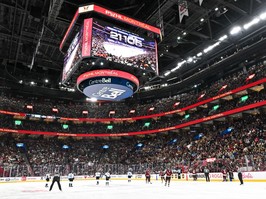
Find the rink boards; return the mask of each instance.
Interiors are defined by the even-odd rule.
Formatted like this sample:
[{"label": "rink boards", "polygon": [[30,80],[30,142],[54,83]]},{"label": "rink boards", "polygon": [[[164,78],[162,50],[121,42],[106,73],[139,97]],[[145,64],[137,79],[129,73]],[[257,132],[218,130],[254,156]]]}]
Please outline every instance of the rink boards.
[{"label": "rink boards", "polygon": [[[243,172],[243,178],[245,182],[266,182],[266,171],[261,171],[263,172]],[[0,179],[0,183],[17,182],[36,182],[45,181],[44,177],[1,177]],[[173,174],[172,176],[172,180],[175,181],[193,181],[192,174],[190,173],[184,173],[180,175],[182,176],[179,180],[177,174]],[[211,181],[221,182],[222,180],[222,173],[210,173],[210,177]],[[81,176],[75,176],[75,180],[95,180],[95,176],[83,175]],[[111,179],[114,180],[127,180],[127,175],[111,175]],[[132,181],[137,180],[145,180],[145,175],[143,174],[137,174],[132,176]],[[198,173],[197,176],[197,181],[205,181],[205,177],[204,173]],[[160,176],[157,174],[152,174],[151,177],[151,181],[156,181],[160,180]],[[234,172],[234,181],[238,182],[238,176],[236,172]],[[67,176],[61,176],[62,181],[67,180]],[[102,177],[101,180],[104,180],[104,177]]]}]

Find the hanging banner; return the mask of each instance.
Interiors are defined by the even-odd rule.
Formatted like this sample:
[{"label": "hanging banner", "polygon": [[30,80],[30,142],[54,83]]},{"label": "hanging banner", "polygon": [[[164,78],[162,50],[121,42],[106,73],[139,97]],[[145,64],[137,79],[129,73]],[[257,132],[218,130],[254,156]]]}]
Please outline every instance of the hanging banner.
[{"label": "hanging banner", "polygon": [[188,9],[187,1],[185,0],[179,0],[178,4],[179,8],[179,15],[180,23],[181,23],[184,16],[189,16]]},{"label": "hanging banner", "polygon": [[203,1],[204,0],[199,0],[199,5],[201,6]]}]

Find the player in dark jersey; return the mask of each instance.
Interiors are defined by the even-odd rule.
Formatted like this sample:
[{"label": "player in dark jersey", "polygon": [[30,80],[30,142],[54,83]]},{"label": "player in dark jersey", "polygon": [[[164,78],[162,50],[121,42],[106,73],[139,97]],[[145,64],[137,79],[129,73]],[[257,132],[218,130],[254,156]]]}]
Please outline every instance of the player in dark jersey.
[{"label": "player in dark jersey", "polygon": [[197,181],[197,174],[195,169],[193,169],[192,173],[193,181]]},{"label": "player in dark jersey", "polygon": [[165,172],[161,171],[160,170],[159,176],[160,174],[161,182],[162,184],[165,180],[165,176],[164,178]]},{"label": "player in dark jersey", "polygon": [[60,191],[62,191],[60,181],[60,177],[59,172],[56,171],[54,175],[52,183],[50,187],[49,191],[51,191],[55,182],[57,182],[58,186]]},{"label": "player in dark jersey", "polygon": [[165,182],[165,186],[167,186],[167,183],[169,188],[170,184],[172,173],[172,171],[169,167],[165,172],[166,178]]}]

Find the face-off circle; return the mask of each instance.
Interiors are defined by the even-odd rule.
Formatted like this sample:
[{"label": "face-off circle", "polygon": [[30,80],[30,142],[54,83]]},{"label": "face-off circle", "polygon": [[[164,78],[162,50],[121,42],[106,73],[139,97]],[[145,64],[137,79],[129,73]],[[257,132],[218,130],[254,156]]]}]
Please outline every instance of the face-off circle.
[{"label": "face-off circle", "polygon": [[119,101],[123,99],[127,98],[133,95],[133,93],[137,91],[139,87],[139,82],[138,78],[131,74],[123,71],[115,70],[107,70],[103,69],[101,70],[95,70],[84,73],[79,76],[77,80],[77,88],[83,93],[87,96],[91,98],[97,98],[98,100],[113,101]]}]

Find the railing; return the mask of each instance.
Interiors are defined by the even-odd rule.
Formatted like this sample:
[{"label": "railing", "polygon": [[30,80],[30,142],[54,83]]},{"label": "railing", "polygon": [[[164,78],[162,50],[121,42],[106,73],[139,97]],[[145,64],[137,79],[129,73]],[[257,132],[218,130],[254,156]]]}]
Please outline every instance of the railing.
[{"label": "railing", "polygon": [[[203,172],[203,169],[207,166],[211,172],[221,172],[221,170],[225,168],[228,170],[236,171],[238,167],[242,168],[242,171],[266,171],[266,166],[265,155],[263,156],[256,154],[252,155],[246,155],[241,157],[237,159],[231,158],[219,158],[212,162],[208,162],[205,160],[186,161],[172,162],[165,162],[130,164],[106,164],[82,162],[76,162],[72,164],[69,164],[70,170],[67,165],[57,165],[53,164],[43,165],[33,165],[34,176],[44,176],[48,173],[53,174],[55,170],[59,171],[61,175],[67,175],[71,171],[76,175],[94,175],[96,171],[103,173],[108,171],[112,174],[126,174],[129,169],[135,174],[143,174],[148,167],[154,174],[169,167],[173,168],[171,169],[181,168],[183,172],[187,172],[194,168],[198,172]],[[9,166],[0,166],[0,177],[8,177],[31,176],[26,165],[11,165]],[[259,155],[262,159],[262,161],[258,161]]]}]

